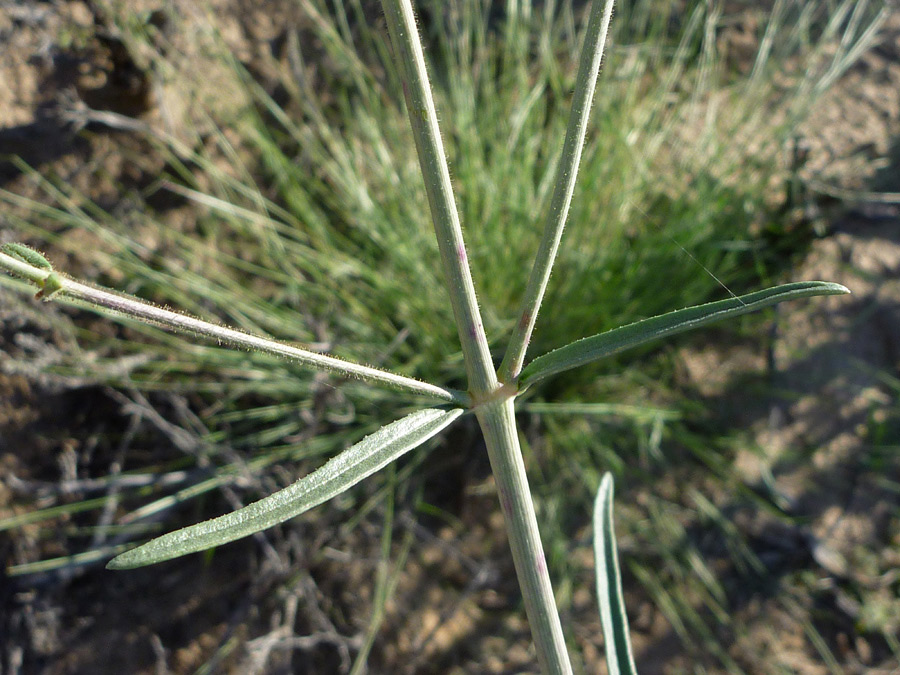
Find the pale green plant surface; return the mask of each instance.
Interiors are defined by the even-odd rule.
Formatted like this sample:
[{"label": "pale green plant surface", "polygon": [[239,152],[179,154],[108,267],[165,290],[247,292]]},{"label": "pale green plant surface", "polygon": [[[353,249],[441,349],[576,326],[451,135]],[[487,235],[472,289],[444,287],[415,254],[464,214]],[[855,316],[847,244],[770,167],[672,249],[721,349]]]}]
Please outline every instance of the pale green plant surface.
[{"label": "pale green plant surface", "polygon": [[[238,184],[232,176],[215,172],[217,196],[195,191],[189,170],[181,176],[189,185],[179,190],[223,218],[262,252],[258,261],[242,260],[239,242],[229,243],[216,234],[214,246],[172,233],[172,243],[190,263],[174,263],[148,251],[131,254],[132,243],[117,220],[95,208],[37,213],[67,223],[91,226],[114,252],[117,270],[137,276],[129,291],[151,293],[201,315],[211,303],[222,319],[245,330],[272,333],[295,341],[313,333],[295,317],[334,304],[329,330],[353,341],[342,350],[368,362],[403,329],[413,337],[400,341],[390,361],[414,377],[461,386],[461,355],[452,352],[449,315],[434,273],[438,256],[420,217],[428,208],[414,184],[409,157],[390,158],[393,148],[411,143],[389,97],[368,95],[361,89],[337,104],[351,122],[339,137],[330,128],[335,110],[315,110],[315,99],[296,128],[263,91],[254,92],[276,122],[285,122],[274,134],[265,126],[273,120],[248,115],[248,137],[259,146],[270,176],[278,177],[277,198],[270,200],[255,186]],[[437,94],[447,137],[460,139],[450,149],[477,286],[486,301],[485,325],[492,345],[508,332],[524,280],[515,278],[536,244],[535,235],[521,224],[545,202],[553,171],[540,167],[548,151],[537,137],[559,138],[558,115],[547,132],[540,130],[547,91],[566,90],[550,56],[545,53],[546,80],[533,85],[524,101],[511,96],[475,97],[470,92],[489,86],[489,77],[473,83],[475,67],[449,68],[450,80]],[[620,106],[630,115],[658,120],[656,141],[677,125],[649,103],[649,112],[628,107],[633,101],[616,97],[616,91],[602,96],[583,164],[582,186],[576,194],[572,239],[564,240],[557,297],[570,293],[575,303],[548,302],[541,317],[554,331],[538,339],[538,353],[590,332],[607,330],[616,323],[678,306],[663,294],[646,294],[649,304],[627,296],[611,303],[590,295],[612,277],[635,279],[652,288],[660,276],[654,261],[624,254],[623,232],[639,242],[644,234],[655,235],[651,221],[631,225],[652,174],[650,165],[663,160],[646,150],[641,158],[646,164],[619,183],[610,184],[611,173],[643,145],[645,128],[625,125],[606,108]],[[667,236],[694,253],[708,246],[703,265],[716,261],[715,272],[742,287],[739,257],[688,213]],[[181,360],[173,356],[175,342],[166,341],[167,370],[188,374],[202,365],[230,368],[237,376],[249,361],[246,355],[225,356],[201,346]],[[478,51],[479,36],[473,23],[473,53],[467,56],[438,33],[440,60],[492,59],[491,46]],[[680,270],[694,299],[705,299],[718,284],[687,262]],[[279,375],[268,385],[272,396],[281,391],[300,400],[310,392],[292,372],[275,369]],[[239,273],[260,274],[261,301],[234,300]],[[596,237],[602,212],[603,224],[600,260],[574,253]],[[373,81],[361,63],[350,68],[353,84]],[[510,78],[517,87],[535,76],[526,69],[514,69]],[[728,192],[721,185],[705,186],[702,180],[691,189],[720,196]],[[472,107],[475,100],[512,109],[487,114]],[[134,370],[141,387],[167,386],[152,374],[146,379]],[[311,165],[323,168],[307,184],[297,179]],[[692,160],[705,167],[725,159],[698,154]],[[425,280],[412,297],[406,290],[409,278]],[[352,53],[339,35],[335,49],[340,57]],[[221,384],[198,382],[196,390],[222,391]],[[269,443],[289,434],[290,429],[278,429],[262,442]],[[523,186],[515,178],[536,171],[536,180]],[[664,81],[674,83],[682,67],[677,62]],[[482,141],[466,124],[488,127]],[[291,161],[294,144],[305,152],[302,162]],[[509,136],[491,137],[504,130],[506,119],[515,123]],[[606,80],[615,80],[616,62],[607,65]],[[641,129],[636,137],[619,138],[628,127]],[[509,156],[497,157],[496,147],[513,147]],[[347,285],[361,284],[360,293],[346,293]],[[260,373],[272,367],[267,361],[253,367]],[[151,257],[160,268],[150,269],[143,258]],[[679,208],[664,208],[660,220]],[[505,259],[496,260],[496,250],[507,251]],[[633,83],[616,83],[628,93]],[[378,264],[361,263],[373,254]],[[603,193],[589,197],[599,184]],[[617,216],[609,223],[607,208]],[[498,187],[483,191],[485,182]]]},{"label": "pale green plant surface", "polygon": [[606,473],[603,478],[597,492],[593,514],[594,550],[596,572],[597,594],[603,626],[607,668],[610,675],[637,675],[631,646],[616,545],[612,512],[613,502],[613,485],[612,474]]},{"label": "pale green plant surface", "polygon": [[840,284],[817,282],[799,282],[699,306],[683,309],[615,329],[599,335],[585,338],[536,358],[521,372],[520,387],[523,389],[540,380],[560,372],[578,368],[595,360],[608,357],[639,345],[725,319],[763,308],[786,300],[821,295],[844,295],[850,291]]},{"label": "pale green plant surface", "polygon": [[294,517],[338,495],[440,432],[462,413],[461,409],[447,411],[429,409],[416,412],[383,427],[331,460],[322,467],[289,487],[234,513],[160,537],[143,546],[118,556],[108,565],[112,569],[126,569],[152,564],[191,553],[200,551],[250,535]]}]

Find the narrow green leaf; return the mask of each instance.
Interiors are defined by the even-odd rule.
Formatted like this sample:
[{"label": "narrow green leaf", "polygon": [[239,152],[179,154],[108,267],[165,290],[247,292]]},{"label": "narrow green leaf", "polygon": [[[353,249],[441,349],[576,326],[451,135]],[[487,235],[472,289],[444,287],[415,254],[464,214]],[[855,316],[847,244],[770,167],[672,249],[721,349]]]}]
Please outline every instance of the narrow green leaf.
[{"label": "narrow green leaf", "polygon": [[627,618],[624,604],[614,531],[612,511],[613,495],[613,482],[611,473],[606,473],[601,481],[595,501],[593,517],[595,566],[597,593],[605,646],[608,671],[609,675],[637,675],[630,642]]},{"label": "narrow green leaf", "polygon": [[156,563],[236,540],[263,530],[294,517],[336,496],[437,434],[463,413],[462,409],[443,410],[427,409],[415,412],[378,430],[330,460],[320,468],[284,489],[234,512],[161,536],[116,557],[106,566],[110,569],[128,569]]},{"label": "narrow green leaf", "polygon": [[840,284],[817,281],[809,281],[786,284],[741,296],[675,311],[637,322],[571,343],[537,358],[523,370],[519,382],[519,389],[523,390],[535,382],[560,372],[582,366],[592,361],[624,351],[651,341],[693,329],[724,319],[751,312],[783,301],[821,295],[836,295],[850,293],[848,289]]},{"label": "narrow green leaf", "polygon": [[23,244],[17,243],[8,243],[0,247],[0,251],[40,269],[49,270],[53,269],[51,263],[39,252]]}]

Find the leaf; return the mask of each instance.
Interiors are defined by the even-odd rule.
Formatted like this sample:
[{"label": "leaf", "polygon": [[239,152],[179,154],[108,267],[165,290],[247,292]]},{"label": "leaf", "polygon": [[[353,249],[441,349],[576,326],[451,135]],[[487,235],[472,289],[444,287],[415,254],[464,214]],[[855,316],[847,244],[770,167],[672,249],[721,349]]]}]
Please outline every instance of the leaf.
[{"label": "leaf", "polygon": [[605,645],[607,665],[609,675],[637,675],[630,642],[627,618],[624,604],[614,531],[612,514],[613,492],[613,481],[611,473],[606,473],[601,481],[595,501],[593,517],[595,568],[598,600]]},{"label": "leaf", "polygon": [[236,540],[258,532],[294,517],[336,496],[437,434],[463,413],[462,409],[426,409],[415,412],[380,429],[330,460],[325,465],[286,488],[234,512],[166,534],[118,556],[108,563],[108,569],[128,569],[160,562]]},{"label": "leaf", "polygon": [[816,281],[786,284],[741,296],[682,309],[640,321],[596,335],[582,339],[538,357],[522,370],[519,381],[519,390],[522,391],[534,383],[557,373],[582,366],[592,361],[621,352],[657,339],[683,332],[724,319],[751,312],[783,301],[821,295],[836,295],[850,293],[848,289],[840,284]]},{"label": "leaf", "polygon": [[23,244],[17,243],[8,243],[0,247],[0,251],[38,268],[45,270],[53,270],[52,265],[41,253]]}]

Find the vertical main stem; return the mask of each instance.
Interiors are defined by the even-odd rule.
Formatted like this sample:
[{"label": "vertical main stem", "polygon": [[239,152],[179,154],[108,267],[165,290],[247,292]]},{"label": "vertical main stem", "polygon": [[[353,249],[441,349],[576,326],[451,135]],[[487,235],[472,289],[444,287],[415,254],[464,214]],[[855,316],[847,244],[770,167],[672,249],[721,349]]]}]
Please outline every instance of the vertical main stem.
[{"label": "vertical main stem", "polygon": [[382,0],[397,61],[400,68],[413,132],[426,187],[450,297],[462,345],[474,408],[483,431],[504,514],[516,569],[539,659],[544,672],[553,675],[571,675],[571,668],[546,564],[516,429],[513,406],[514,391],[499,386],[490,355],[470,272],[424,59],[410,0]]},{"label": "vertical main stem", "polygon": [[474,409],[483,432],[506,524],[515,566],[539,660],[544,673],[556,675],[570,675],[572,671],[546,563],[515,423],[513,397],[484,404]]}]

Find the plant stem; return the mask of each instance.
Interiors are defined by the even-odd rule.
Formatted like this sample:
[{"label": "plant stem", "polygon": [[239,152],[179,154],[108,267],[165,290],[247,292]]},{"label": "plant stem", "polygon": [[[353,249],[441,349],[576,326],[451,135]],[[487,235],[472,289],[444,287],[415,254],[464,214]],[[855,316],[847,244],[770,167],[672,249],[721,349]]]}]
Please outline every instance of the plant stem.
[{"label": "plant stem", "polygon": [[41,286],[48,277],[52,274],[52,270],[35,266],[5,253],[0,252],[0,269],[3,269],[21,278]]},{"label": "plant stem", "polygon": [[513,398],[492,401],[476,407],[475,411],[483,431],[495,481],[504,515],[514,562],[538,656],[543,672],[556,674],[571,674],[571,668],[547,568],[515,424]]},{"label": "plant stem", "polygon": [[470,397],[463,392],[455,391],[379,369],[305,350],[280,342],[218,325],[156,306],[133,297],[101,289],[75,281],[61,274],[34,267],[0,252],[0,267],[40,285],[52,274],[57,275],[60,286],[53,297],[66,297],[77,303],[94,308],[102,308],[170,330],[216,340],[220,343],[286,358],[311,368],[335,373],[342,376],[385,385],[414,394],[467,406]]},{"label": "plant stem", "polygon": [[585,36],[561,160],[557,172],[554,191],[544,232],[520,308],[519,316],[499,372],[500,382],[513,382],[520,372],[562,235],[573,193],[584,142],[590,109],[603,53],[614,2],[607,0],[602,11],[600,0],[594,0]]},{"label": "plant stem", "polygon": [[403,82],[408,110],[431,211],[451,302],[460,338],[468,376],[470,393],[477,396],[491,392],[497,388],[497,380],[491,358],[469,267],[458,214],[454,198],[423,53],[410,0],[382,0],[393,47]]},{"label": "plant stem", "polygon": [[572,673],[543,551],[515,424],[513,405],[515,389],[499,386],[490,356],[471,277],[420,42],[409,0],[382,0],[403,81],[407,104],[435,227],[439,248],[463,350],[474,408],[484,435],[503,510],[516,569],[539,659],[544,672],[559,675]]}]

